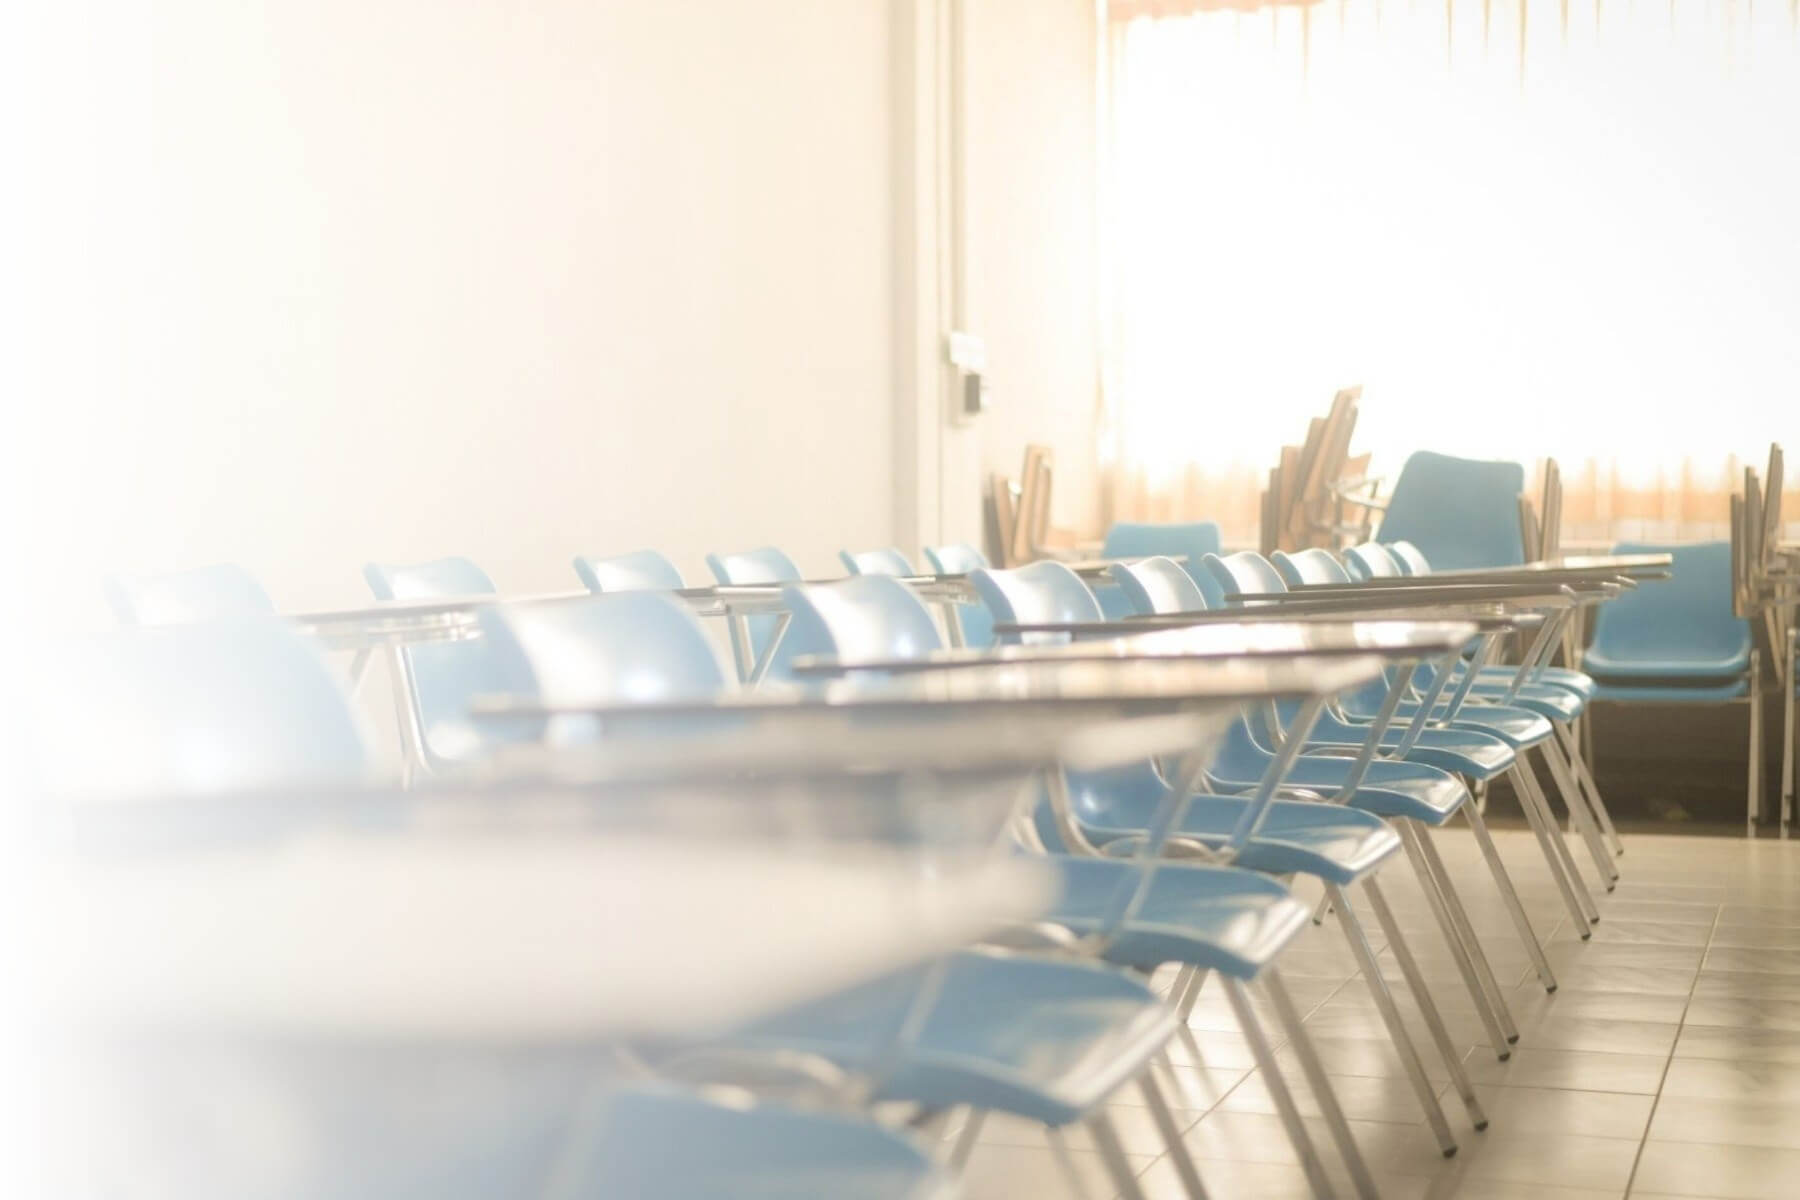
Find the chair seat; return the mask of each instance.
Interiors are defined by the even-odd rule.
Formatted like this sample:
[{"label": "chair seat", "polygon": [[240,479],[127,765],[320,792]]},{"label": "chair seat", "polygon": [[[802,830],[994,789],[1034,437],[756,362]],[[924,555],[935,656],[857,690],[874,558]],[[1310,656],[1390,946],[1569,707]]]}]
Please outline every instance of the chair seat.
[{"label": "chair seat", "polygon": [[1598,646],[1588,651],[1583,660],[1583,670],[1599,684],[1631,679],[1692,679],[1716,682],[1738,677],[1748,671],[1750,652],[1747,644],[1742,650],[1712,656],[1623,658],[1614,656]]},{"label": "chair seat", "polygon": [[768,1105],[738,1108],[665,1089],[645,1087],[607,1097],[589,1133],[576,1148],[582,1162],[568,1174],[583,1195],[632,1197],[636,1200],[714,1200],[721,1197],[753,1197],[757,1200],[808,1200],[825,1195],[846,1200],[939,1200],[955,1193],[945,1174],[924,1151],[902,1136],[865,1120],[839,1114],[797,1111]]},{"label": "chair seat", "polygon": [[[1175,1031],[1175,1016],[1146,986],[1110,967],[1090,963],[968,952],[951,956],[938,996],[918,1035],[879,1082],[875,1097],[942,1107],[962,1105],[1008,1112],[1055,1127],[1082,1118],[1123,1083],[1135,1077]],[[791,1011],[755,1026],[738,1041],[818,1054],[852,1071],[886,1064],[894,1036],[916,997],[925,970],[917,968]]]},{"label": "chair seat", "polygon": [[[1501,738],[1514,747],[1533,746],[1551,737],[1554,731],[1545,717],[1521,707],[1466,703],[1456,713],[1456,717],[1447,723],[1452,728],[1489,733]],[[1395,725],[1403,728],[1421,709],[1418,704],[1400,704],[1395,713]],[[1438,714],[1448,711],[1448,704],[1440,704],[1433,711]],[[1373,713],[1352,713],[1364,719],[1372,718]]]},{"label": "chair seat", "polygon": [[[1257,833],[1241,850],[1233,863],[1247,869],[1280,875],[1306,874],[1346,886],[1368,873],[1401,847],[1398,835],[1376,815],[1346,807],[1309,801],[1274,801]],[[1224,846],[1251,800],[1247,797],[1200,795],[1191,798],[1178,832],[1181,837],[1212,846]],[[1107,826],[1090,826],[1090,835],[1097,843],[1142,835],[1153,814],[1145,810],[1138,819]]]},{"label": "chair seat", "polygon": [[[1516,757],[1512,746],[1499,737],[1463,729],[1425,729],[1408,752],[1407,761],[1429,765],[1482,782],[1493,778],[1513,767]],[[1309,740],[1311,744],[1358,748],[1367,740],[1367,729],[1362,726],[1347,724],[1329,716],[1320,717]],[[1381,744],[1384,750],[1396,749],[1404,736],[1404,723],[1396,722],[1398,728],[1390,729]]]},{"label": "chair seat", "polygon": [[1549,684],[1525,685],[1509,698],[1510,682],[1488,684],[1478,680],[1470,692],[1475,698],[1529,711],[1554,722],[1565,723],[1579,718],[1585,710],[1590,695]]},{"label": "chair seat", "polygon": [[[1468,800],[1468,791],[1454,775],[1422,763],[1378,759],[1370,763],[1364,779],[1348,802],[1351,807],[1386,818],[1409,818],[1434,827],[1444,824]],[[1303,756],[1295,762],[1285,781],[1290,786],[1328,788],[1340,786],[1354,768],[1352,759],[1336,756]]]},{"label": "chair seat", "polygon": [[1235,867],[1200,865],[1165,860],[1152,864],[1113,859],[1052,855],[1050,860],[1062,876],[1062,893],[1049,918],[1079,934],[1096,934],[1108,930],[1107,919],[1150,871],[1149,891],[1129,920],[1113,929],[1104,953],[1109,961],[1147,971],[1173,961],[1215,971],[1246,981],[1254,978],[1308,923],[1309,911],[1275,879]]},{"label": "chair seat", "polygon": [[1728,703],[1748,695],[1748,681],[1742,679],[1722,685],[1692,686],[1633,684],[1628,681],[1615,682],[1605,679],[1596,679],[1597,688],[1594,700],[1623,703],[1669,704],[1694,704],[1703,705]]},{"label": "chair seat", "polygon": [[[1454,775],[1427,764],[1385,759],[1372,760],[1355,794],[1347,802],[1349,806],[1387,818],[1407,818],[1435,826],[1444,825],[1468,798],[1468,791]],[[1229,793],[1249,792],[1255,787],[1274,756],[1254,746],[1244,729],[1233,727],[1227,745],[1208,772],[1217,789]],[[1294,761],[1283,783],[1315,791],[1332,799],[1353,771],[1353,759],[1344,755],[1308,754]]]},{"label": "chair seat", "polygon": [[1550,721],[1538,713],[1519,707],[1484,704],[1465,704],[1449,723],[1450,728],[1490,734],[1505,741],[1516,749],[1530,748],[1548,740],[1555,734]]},{"label": "chair seat", "polygon": [[[1551,686],[1573,691],[1585,698],[1591,698],[1594,690],[1594,681],[1586,672],[1563,667],[1547,666],[1532,672],[1532,685]],[[1500,665],[1483,667],[1478,679],[1478,683],[1494,680],[1509,684],[1516,672],[1516,668]]]}]

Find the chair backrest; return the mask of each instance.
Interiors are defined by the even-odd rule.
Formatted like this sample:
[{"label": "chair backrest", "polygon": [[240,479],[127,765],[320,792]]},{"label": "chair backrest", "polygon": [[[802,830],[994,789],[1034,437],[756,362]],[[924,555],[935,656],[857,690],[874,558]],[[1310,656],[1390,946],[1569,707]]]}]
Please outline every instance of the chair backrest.
[{"label": "chair backrest", "polygon": [[783,593],[793,618],[787,635],[793,641],[796,654],[825,654],[851,659],[914,658],[941,648],[942,642],[930,612],[907,585],[891,577],[872,574],[834,582],[786,587]]},{"label": "chair backrest", "polygon": [[1344,560],[1349,572],[1358,580],[1399,577],[1404,574],[1398,561],[1388,548],[1378,543],[1368,542],[1344,549]]},{"label": "chair backrest", "polygon": [[[978,569],[969,576],[983,602],[996,620],[1023,624],[1097,622],[1104,619],[1098,602],[1077,574],[1066,565],[1051,559],[1008,570]],[[1010,635],[1003,640],[1015,643],[1024,640],[1018,635]],[[1048,640],[1034,634],[1033,640]],[[1062,640],[1059,635],[1051,635],[1052,640]]]},{"label": "chair backrest", "polygon": [[[933,572],[942,575],[967,575],[976,570],[989,568],[990,564],[985,555],[976,547],[965,543],[924,548],[924,555]],[[993,629],[994,617],[988,608],[979,603],[967,603],[956,606],[964,646],[975,648],[987,648],[995,643]]]},{"label": "chair backrest", "polygon": [[[1236,593],[1283,593],[1288,590],[1280,574],[1269,560],[1254,552],[1243,551],[1224,556],[1210,554],[1203,557],[1202,566],[1214,579],[1225,594]],[[1266,602],[1226,601],[1226,606],[1253,605]]]},{"label": "chair backrest", "polygon": [[1723,541],[1682,545],[1622,543],[1613,548],[1616,555],[1667,554],[1672,555],[1671,578],[1626,591],[1597,609],[1591,652],[1619,661],[1642,660],[1678,663],[1688,660],[1729,662],[1731,671],[1746,669],[1752,645],[1751,624],[1732,615],[1731,544]]},{"label": "chair backrest", "polygon": [[[718,584],[782,584],[801,581],[800,569],[789,556],[777,548],[763,547],[745,552],[707,555],[707,564]],[[749,631],[748,645],[744,644],[738,621],[730,622],[730,635],[741,680],[749,677],[741,665],[758,661],[779,627],[779,618],[772,615],[751,616],[742,623]],[[787,678],[793,653],[784,637],[767,670],[767,678]]]},{"label": "chair backrest", "polygon": [[714,695],[726,685],[726,676],[709,639],[691,609],[679,599],[654,591],[627,591],[552,602],[492,607],[481,612],[481,628],[497,657],[523,666],[508,693],[529,695],[548,703],[604,703],[688,699]]},{"label": "chair backrest", "polygon": [[110,575],[102,584],[108,603],[121,623],[133,625],[184,624],[274,614],[275,608],[266,592],[252,575],[239,565],[227,563],[162,574],[139,576]]},{"label": "chair backrest", "polygon": [[449,557],[418,564],[406,565],[367,564],[364,569],[365,578],[376,597],[382,600],[420,600],[493,594],[496,590],[491,578],[468,558]]},{"label": "chair backrest", "polygon": [[1207,604],[1216,607],[1221,599],[1214,582],[1200,565],[1205,554],[1222,552],[1222,540],[1219,526],[1212,522],[1166,523],[1143,523],[1121,522],[1110,526],[1103,542],[1101,556],[1106,558],[1129,559],[1156,556],[1168,557],[1184,568],[1198,586]]},{"label": "chair backrest", "polygon": [[1523,467],[1516,463],[1469,460],[1428,452],[1417,452],[1408,459],[1393,490],[1378,536],[1382,542],[1409,540],[1422,550],[1439,570],[1518,565],[1524,560],[1517,501],[1526,484]]},{"label": "chair backrest", "polygon": [[1288,586],[1313,585],[1341,585],[1353,582],[1349,573],[1328,551],[1321,548],[1311,548],[1291,553],[1277,551],[1271,557],[1271,562]]},{"label": "chair backrest", "polygon": [[680,589],[685,586],[678,569],[664,555],[652,550],[643,550],[604,558],[577,556],[573,561],[575,571],[587,589],[595,593],[646,590],[659,591]]},{"label": "chair backrest", "polygon": [[839,551],[839,558],[851,575],[911,576],[915,574],[911,563],[897,546],[859,552]]},{"label": "chair backrest", "polygon": [[1206,553],[1219,553],[1222,548],[1220,527],[1214,522],[1169,523],[1146,523],[1123,522],[1113,524],[1106,533],[1100,554],[1108,558],[1130,558],[1165,556],[1184,564],[1190,561],[1196,564]]},{"label": "chair backrest", "polygon": [[977,548],[967,544],[951,544],[940,546],[928,546],[924,548],[924,556],[934,572],[941,575],[966,575],[975,570],[991,567],[988,558]]},{"label": "chair backrest", "polygon": [[371,774],[372,762],[363,728],[318,644],[278,619],[249,617],[157,628],[128,629],[68,641],[43,654],[41,669],[28,663],[25,748],[38,781],[50,794],[74,797],[165,796],[359,782]]},{"label": "chair backrest", "polygon": [[1433,570],[1426,556],[1411,542],[1402,540],[1389,544],[1386,548],[1392,558],[1403,574],[1411,576],[1420,576],[1429,575]]},{"label": "chair backrest", "polygon": [[1153,556],[1133,562],[1117,562],[1110,566],[1109,573],[1118,586],[1132,613],[1142,615],[1205,611],[1208,607],[1205,597],[1187,570],[1173,559],[1165,556]]},{"label": "chair backrest", "polygon": [[[415,644],[401,650],[402,677],[426,763],[435,768],[476,757],[484,748],[482,739],[467,718],[471,701],[478,696],[505,693],[517,678],[516,667],[497,654],[483,638]],[[366,564],[363,574],[373,594],[380,600],[423,600],[495,594],[493,581],[475,564],[466,558],[454,557],[413,565]]]}]

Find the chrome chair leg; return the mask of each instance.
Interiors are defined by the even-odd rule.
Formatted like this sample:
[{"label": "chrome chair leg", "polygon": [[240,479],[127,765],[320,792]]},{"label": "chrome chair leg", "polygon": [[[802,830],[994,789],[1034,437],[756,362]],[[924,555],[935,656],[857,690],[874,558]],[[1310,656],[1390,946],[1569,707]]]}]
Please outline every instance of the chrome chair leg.
[{"label": "chrome chair leg", "polygon": [[1374,878],[1370,876],[1362,881],[1373,910],[1418,1007],[1475,1130],[1484,1131],[1488,1121],[1440,1013],[1397,922]]},{"label": "chrome chair leg", "polygon": [[1795,704],[1797,653],[1800,648],[1800,633],[1791,625],[1787,628],[1785,653],[1788,666],[1783,683],[1784,700],[1783,705],[1783,758],[1780,803],[1781,834],[1786,837],[1788,825],[1795,815]]},{"label": "chrome chair leg", "polygon": [[1540,744],[1538,748],[1569,813],[1571,822],[1583,840],[1594,863],[1601,882],[1608,892],[1615,889],[1620,876],[1612,861],[1613,856],[1600,837],[1598,828],[1554,740]]},{"label": "chrome chair leg", "polygon": [[1761,817],[1761,760],[1762,742],[1760,649],[1753,649],[1750,658],[1749,681],[1749,735],[1746,832],[1748,837],[1754,837],[1756,820]]},{"label": "chrome chair leg", "polygon": [[1335,1194],[1277,1063],[1274,1052],[1256,1015],[1247,990],[1241,981],[1221,976],[1222,984],[1261,1074],[1315,1195],[1321,1197],[1331,1197]]},{"label": "chrome chair leg", "polygon": [[1328,891],[1348,941],[1415,1093],[1445,1158],[1456,1153],[1457,1144],[1416,1049],[1406,1029],[1359,920],[1349,906],[1347,897],[1340,887],[1330,883]]},{"label": "chrome chair leg", "polygon": [[1510,771],[1520,805],[1539,843],[1553,878],[1563,898],[1570,916],[1584,941],[1591,937],[1589,912],[1582,899],[1585,895],[1585,887],[1578,878],[1571,879],[1564,866],[1568,852],[1554,821],[1545,810],[1528,767],[1520,760]]},{"label": "chrome chair leg", "polygon": [[[1577,779],[1616,856],[1623,856],[1623,845],[1609,812],[1600,794],[1585,753],[1581,750],[1581,739],[1575,731],[1563,726],[1556,726],[1556,732]],[[1588,726],[1588,718],[1584,717],[1581,724],[1584,729]]]},{"label": "chrome chair leg", "polygon": [[1084,1178],[1076,1167],[1065,1136],[1060,1129],[1050,1128],[1046,1130],[1051,1149],[1071,1188],[1072,1194],[1079,1200],[1091,1200],[1091,1194]]},{"label": "chrome chair leg", "polygon": [[1205,973],[1192,966],[1184,966],[1170,992],[1171,998],[1175,1003],[1178,1014],[1184,1026],[1189,1019],[1200,995],[1205,979]]},{"label": "chrome chair leg", "polygon": [[959,1172],[964,1168],[977,1143],[980,1131],[986,1118],[986,1110],[970,1108],[966,1114],[964,1125],[957,1135],[948,1160],[951,1166]]},{"label": "chrome chair leg", "polygon": [[1360,1200],[1379,1200],[1379,1192],[1328,1077],[1304,1027],[1302,1019],[1275,966],[1271,963],[1258,976],[1304,1075],[1316,1099]]},{"label": "chrome chair leg", "polygon": [[1193,1200],[1206,1200],[1207,1193],[1197,1168],[1182,1137],[1182,1131],[1176,1124],[1172,1110],[1150,1071],[1146,1070],[1138,1079],[1140,1089],[1166,1147],[1170,1159],[1187,1195]]},{"label": "chrome chair leg", "polygon": [[1092,1113],[1084,1122],[1093,1138],[1120,1200],[1145,1200],[1144,1194],[1120,1142],[1111,1118],[1103,1108]]},{"label": "chrome chair leg", "polygon": [[1403,844],[1434,915],[1501,1061],[1510,1057],[1510,1047],[1520,1037],[1505,1002],[1504,996],[1457,895],[1441,858],[1428,857],[1418,843],[1424,832],[1411,822],[1397,822]]},{"label": "chrome chair leg", "polygon": [[1600,923],[1601,915],[1575,859],[1567,838],[1562,833],[1547,795],[1527,760],[1522,757],[1518,763],[1518,775],[1529,789],[1534,803],[1543,818],[1545,829],[1549,833],[1564,874],[1590,924]]},{"label": "chrome chair leg", "polygon": [[[1554,993],[1558,986],[1552,969],[1532,926],[1528,915],[1480,813],[1473,804],[1465,804],[1463,810],[1514,925],[1531,958],[1540,982],[1548,993]],[[1435,845],[1427,837],[1423,843],[1429,854],[1436,855]]]}]

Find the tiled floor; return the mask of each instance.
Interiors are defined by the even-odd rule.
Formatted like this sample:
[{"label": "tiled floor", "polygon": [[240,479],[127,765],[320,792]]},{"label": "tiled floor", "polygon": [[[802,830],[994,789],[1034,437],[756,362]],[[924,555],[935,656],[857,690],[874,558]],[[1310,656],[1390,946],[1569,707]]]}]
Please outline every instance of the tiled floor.
[{"label": "tiled floor", "polygon": [[[1620,884],[1611,896],[1594,889],[1604,917],[1589,943],[1578,941],[1533,841],[1523,832],[1496,835],[1560,981],[1554,996],[1542,990],[1467,832],[1439,836],[1522,1036],[1509,1061],[1499,1062],[1405,860],[1391,861],[1381,875],[1492,1125],[1485,1134],[1473,1131],[1439,1061],[1432,1069],[1461,1148],[1454,1158],[1441,1157],[1335,921],[1307,931],[1282,968],[1382,1192],[1399,1200],[1617,1200],[1622,1196],[1800,1199],[1800,843],[1628,834]],[[1260,1200],[1311,1195],[1270,1098],[1221,992],[1210,983],[1192,1017],[1192,1044],[1177,1039],[1162,1073],[1185,1137],[1215,1200]],[[1061,1154],[1093,1198],[1113,1195],[1091,1139],[1073,1130],[1060,1150],[1039,1128],[994,1116],[984,1126],[964,1182],[971,1200],[1050,1200],[1079,1196]],[[1184,1194],[1136,1091],[1117,1096],[1113,1108],[1127,1154],[1150,1200]],[[1338,1170],[1315,1105],[1301,1086],[1299,1100],[1327,1163]],[[1428,1066],[1435,1057],[1402,985],[1396,987]],[[1362,910],[1389,977],[1398,971],[1364,903]],[[1300,1076],[1286,1049],[1279,1055],[1290,1081]]]}]

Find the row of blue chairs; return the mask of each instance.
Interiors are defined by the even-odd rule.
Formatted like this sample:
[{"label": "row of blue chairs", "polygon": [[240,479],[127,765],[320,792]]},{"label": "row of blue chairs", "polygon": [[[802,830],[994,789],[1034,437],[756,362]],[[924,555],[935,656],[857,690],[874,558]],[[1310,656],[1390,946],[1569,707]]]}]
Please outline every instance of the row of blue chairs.
[{"label": "row of blue chairs", "polygon": [[[1419,1057],[1373,962],[1346,890],[1362,884],[1477,1126],[1484,1118],[1373,877],[1377,868],[1404,849],[1433,895],[1444,897],[1443,927],[1470,967],[1465,978],[1494,1022],[1496,1051],[1505,1057],[1512,1037],[1490,1000],[1490,984],[1450,881],[1424,832],[1462,811],[1479,827],[1467,790],[1456,776],[1423,760],[1431,754],[1475,773],[1495,768],[1508,754],[1504,743],[1472,734],[1421,749],[1412,761],[1380,760],[1346,806],[1295,800],[1277,801],[1260,836],[1236,849],[1233,868],[1182,866],[1160,872],[1130,927],[1109,927],[1103,920],[1120,888],[1140,881],[1134,863],[1080,852],[1136,844],[1146,835],[1149,811],[1170,786],[1154,765],[1070,780],[1041,799],[1032,831],[1065,876],[1056,922],[1078,934],[1106,934],[1105,958],[1140,973],[1163,963],[1179,963],[1178,1011],[1190,1009],[1206,971],[1240,984],[1267,978],[1278,1015],[1282,1009],[1272,961],[1305,920],[1278,878],[1300,872],[1324,881],[1368,977],[1439,1140],[1455,1145]],[[1164,1011],[1138,983],[1113,975],[1068,976],[1068,964],[1031,963],[1032,980],[1004,975],[1027,970],[1016,961],[977,955],[959,960],[942,1027],[927,1026],[910,1061],[885,1080],[882,1098],[1003,1109],[1057,1126],[1088,1119],[1105,1148],[1100,1099],[1136,1073],[1143,1087],[1149,1057],[1183,1024],[1151,1020]],[[577,604],[486,609],[482,642],[451,642],[414,650],[484,651],[497,664],[489,691],[543,693],[547,680],[579,676],[587,700],[628,678],[638,698],[648,677],[663,679],[660,694],[713,693],[730,686],[692,612],[655,592],[627,592]],[[833,584],[789,586],[794,652],[835,653],[849,644],[917,655],[940,644],[932,616],[901,582],[870,574]],[[763,1044],[802,1048],[859,1068],[906,985],[888,981],[863,993],[775,1021],[752,1035]],[[1282,733],[1241,721],[1178,831],[1184,844],[1215,849],[1227,843],[1252,787],[1277,753],[1264,740]],[[971,575],[988,612],[1013,622],[1101,619],[1099,601],[1067,567],[1048,562],[1010,572],[975,570]],[[1195,611],[1207,605],[1188,569],[1166,558],[1117,566],[1114,581],[1137,611]],[[372,568],[371,584],[395,597],[470,592],[468,571],[434,564],[422,569]],[[1327,790],[1347,779],[1348,759],[1308,758],[1302,783]],[[450,714],[468,702],[467,690],[437,694],[429,674],[416,677],[421,704]],[[1201,562],[1221,590],[1242,590],[1232,563],[1214,556]],[[1354,1173],[1367,1178],[1339,1112],[1334,1129]],[[227,645],[224,661],[240,673],[251,659],[240,645]],[[1067,1005],[1073,979],[1078,1000],[1079,1022]],[[983,1025],[971,1016],[991,1011],[995,1025]],[[1031,1061],[1005,1059],[1009,1045]],[[1352,737],[1349,714],[1337,737]]]}]

